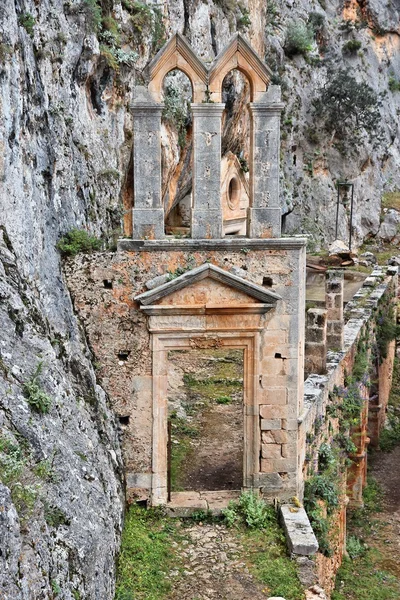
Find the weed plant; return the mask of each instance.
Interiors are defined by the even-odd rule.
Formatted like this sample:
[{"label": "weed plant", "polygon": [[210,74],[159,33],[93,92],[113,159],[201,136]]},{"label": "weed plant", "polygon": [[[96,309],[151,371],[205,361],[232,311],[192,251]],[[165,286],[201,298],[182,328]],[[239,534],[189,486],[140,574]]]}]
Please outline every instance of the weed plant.
[{"label": "weed plant", "polygon": [[49,395],[44,392],[40,385],[39,380],[43,367],[43,363],[40,361],[34,373],[28,381],[24,383],[23,388],[25,397],[28,403],[35,411],[43,414],[48,413],[51,407],[52,401]]}]

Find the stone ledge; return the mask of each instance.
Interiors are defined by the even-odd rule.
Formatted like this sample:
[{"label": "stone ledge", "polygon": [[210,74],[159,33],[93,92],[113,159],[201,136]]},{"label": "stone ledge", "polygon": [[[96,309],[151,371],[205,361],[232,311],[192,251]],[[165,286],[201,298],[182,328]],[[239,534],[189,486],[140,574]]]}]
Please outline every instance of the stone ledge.
[{"label": "stone ledge", "polygon": [[266,249],[275,250],[287,250],[300,249],[304,248],[307,242],[306,238],[278,238],[258,239],[242,237],[238,237],[234,239],[178,239],[146,240],[118,239],[118,251],[154,251],[177,250],[186,250],[190,251],[199,250],[223,250],[227,251],[262,250]]},{"label": "stone ledge", "polygon": [[305,556],[314,555],[317,551],[319,546],[306,512],[304,508],[299,508],[289,505],[283,505],[280,509],[282,523],[284,530],[289,551],[294,554]]}]

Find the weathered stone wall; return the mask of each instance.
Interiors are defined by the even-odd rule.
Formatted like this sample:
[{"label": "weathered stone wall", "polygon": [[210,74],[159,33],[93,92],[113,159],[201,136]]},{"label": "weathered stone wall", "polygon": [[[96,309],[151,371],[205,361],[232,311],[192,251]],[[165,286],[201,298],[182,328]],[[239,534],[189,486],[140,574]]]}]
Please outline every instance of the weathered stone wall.
[{"label": "weathered stone wall", "polygon": [[[397,267],[377,267],[345,309],[344,348],[341,352],[328,351],[326,374],[308,376],[304,386],[304,412],[299,419],[300,459],[305,480],[319,473],[319,453],[322,445],[333,447],[338,444],[336,436],[341,430],[340,415],[337,409],[338,398],[344,397],[353,384],[363,399],[358,422],[343,433],[344,444],[348,438],[354,446],[348,455],[352,462],[344,470],[344,480],[338,481],[340,504],[330,520],[331,528],[330,541],[332,557],[317,553],[316,572],[320,583],[328,594],[333,589],[335,573],[340,565],[345,548],[346,506],[361,507],[363,489],[366,483],[367,453],[369,441],[368,430],[372,430],[376,444],[384,424],[393,365],[395,345],[393,341],[388,344],[386,359],[379,355],[378,345],[379,337],[379,324],[385,316],[390,305],[395,306],[398,284]],[[361,354],[365,363],[363,374],[359,374]],[[378,372],[372,372],[378,360]],[[372,368],[371,381],[367,375]],[[357,367],[358,372],[355,380],[354,371]]]},{"label": "weathered stone wall", "polygon": [[[81,319],[97,364],[99,379],[110,396],[116,415],[129,418],[129,424],[124,425],[124,452],[129,494],[148,498],[148,493],[139,482],[148,481],[151,472],[152,426],[152,369],[150,340],[145,317],[132,298],[145,291],[146,281],[169,273],[173,276],[208,262],[274,291],[282,297],[276,308],[262,316],[262,328],[258,349],[259,359],[254,376],[256,381],[261,429],[259,443],[260,463],[258,485],[268,497],[286,496],[296,494],[298,483],[295,476],[298,471],[297,418],[302,411],[302,389],[304,317],[304,248],[301,240],[227,240],[223,243],[211,239],[209,243],[174,240],[166,243],[145,242],[143,249],[79,257],[67,260],[65,270],[75,308]],[[235,333],[235,316],[227,317],[228,327]],[[120,360],[118,353],[126,351],[127,360]],[[182,330],[186,327],[185,320],[180,319]]]}]

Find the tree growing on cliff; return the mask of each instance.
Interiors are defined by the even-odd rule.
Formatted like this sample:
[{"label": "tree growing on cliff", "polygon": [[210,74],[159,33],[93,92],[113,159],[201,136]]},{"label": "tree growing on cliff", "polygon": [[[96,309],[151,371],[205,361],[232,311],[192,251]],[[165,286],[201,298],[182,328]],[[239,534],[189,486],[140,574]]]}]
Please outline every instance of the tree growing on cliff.
[{"label": "tree growing on cliff", "polygon": [[360,140],[364,130],[367,134],[370,140],[379,138],[381,133],[380,128],[380,108],[382,104],[377,93],[366,82],[359,82],[350,74],[348,69],[340,69],[338,72],[328,73],[328,81],[322,89],[319,96],[313,102],[316,117],[322,120],[325,130],[342,142],[347,142],[349,146],[355,146]]}]

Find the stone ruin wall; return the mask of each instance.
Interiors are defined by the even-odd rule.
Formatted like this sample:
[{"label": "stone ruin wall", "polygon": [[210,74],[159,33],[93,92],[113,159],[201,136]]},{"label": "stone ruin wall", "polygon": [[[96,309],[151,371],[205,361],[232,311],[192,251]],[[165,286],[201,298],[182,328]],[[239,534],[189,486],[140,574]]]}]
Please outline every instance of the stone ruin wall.
[{"label": "stone ruin wall", "polygon": [[[272,290],[282,296],[275,309],[261,316],[264,328],[259,339],[260,361],[256,371],[260,422],[260,456],[260,469],[259,486],[270,499],[281,494],[286,499],[297,493],[298,484],[296,476],[298,471],[297,416],[301,410],[302,378],[297,377],[303,366],[297,350],[302,344],[304,292],[305,288],[303,240],[297,241],[297,249],[282,249],[285,240],[265,240],[262,248],[253,246],[250,240],[233,241],[230,249],[207,250],[198,243],[199,249],[142,250],[81,256],[67,260],[65,267],[67,283],[93,353],[99,379],[110,397],[113,408],[122,423],[124,456],[129,498],[149,499],[148,481],[152,467],[152,371],[150,339],[145,316],[132,298],[147,290],[144,283],[158,276],[175,273],[184,266],[191,269],[208,262],[260,285],[272,285]],[[282,433],[279,454],[273,444],[274,458],[268,445],[261,442],[266,439],[268,423],[274,428],[278,422]],[[247,317],[232,315],[231,320],[233,329],[235,319]],[[216,241],[209,246],[219,246]],[[123,353],[128,354],[126,361]]]},{"label": "stone ruin wall", "polygon": [[[361,288],[344,310],[343,331],[343,349],[339,351],[327,351],[326,370],[324,374],[310,374],[304,384],[304,412],[299,418],[299,446],[301,450],[300,460],[305,481],[311,474],[310,466],[318,471],[318,452],[321,445],[326,439],[330,444],[339,430],[339,419],[329,417],[329,408],[336,388],[343,388],[347,377],[351,376],[358,352],[360,342],[367,336],[371,347],[376,341],[376,320],[381,307],[396,301],[398,289],[398,280],[397,267],[377,267],[365,281]],[[334,516],[330,534],[333,556],[327,557],[320,553],[316,554],[315,577],[328,594],[333,589],[336,572],[340,565],[345,551],[346,529],[346,506],[353,507],[362,506],[362,495],[366,482],[368,445],[378,445],[380,432],[384,426],[391,386],[396,343],[394,339],[388,345],[387,357],[380,364],[374,377],[379,382],[370,400],[368,387],[361,387],[365,401],[359,424],[351,429],[350,436],[357,449],[357,453],[351,456],[352,464],[346,470],[341,483],[342,489],[341,503]],[[371,352],[369,352],[369,367],[374,366]],[[310,309],[309,313],[321,313],[320,309]],[[326,328],[326,320],[321,326]]]}]

